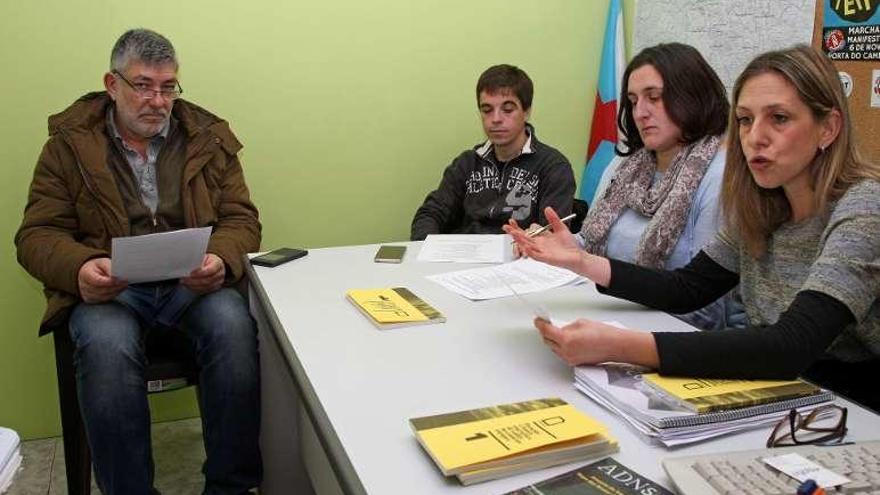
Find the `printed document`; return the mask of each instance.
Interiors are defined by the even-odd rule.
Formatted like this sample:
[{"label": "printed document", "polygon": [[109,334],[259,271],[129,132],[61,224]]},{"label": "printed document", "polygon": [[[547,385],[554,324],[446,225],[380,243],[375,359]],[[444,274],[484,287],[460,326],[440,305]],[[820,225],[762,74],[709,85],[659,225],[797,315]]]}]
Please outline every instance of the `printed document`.
[{"label": "printed document", "polygon": [[571,271],[539,262],[529,258],[522,258],[512,262],[494,266],[464,270],[427,276],[428,279],[460,295],[472,300],[484,300],[537,292],[567,285],[572,285],[582,282],[583,278]]},{"label": "printed document", "polygon": [[140,283],[172,279],[184,277],[200,266],[206,251],[212,227],[202,227],[137,236],[116,238],[112,238],[112,276],[134,283]]},{"label": "printed document", "polygon": [[418,261],[433,262],[486,263],[504,263],[513,259],[512,238],[506,234],[457,234],[435,235],[427,235],[418,256]]}]

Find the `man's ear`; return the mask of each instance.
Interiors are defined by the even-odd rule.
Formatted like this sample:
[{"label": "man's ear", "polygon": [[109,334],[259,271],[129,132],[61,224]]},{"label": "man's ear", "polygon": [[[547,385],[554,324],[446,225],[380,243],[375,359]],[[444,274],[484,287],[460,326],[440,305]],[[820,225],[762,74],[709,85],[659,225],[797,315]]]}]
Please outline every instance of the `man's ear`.
[{"label": "man's ear", "polygon": [[103,77],[103,82],[106,90],[112,100],[116,101],[117,96],[118,92],[118,79],[112,72],[106,72]]},{"label": "man's ear", "polygon": [[530,120],[531,110],[531,106],[527,111],[526,109],[524,113],[525,115],[525,120],[528,121]]}]

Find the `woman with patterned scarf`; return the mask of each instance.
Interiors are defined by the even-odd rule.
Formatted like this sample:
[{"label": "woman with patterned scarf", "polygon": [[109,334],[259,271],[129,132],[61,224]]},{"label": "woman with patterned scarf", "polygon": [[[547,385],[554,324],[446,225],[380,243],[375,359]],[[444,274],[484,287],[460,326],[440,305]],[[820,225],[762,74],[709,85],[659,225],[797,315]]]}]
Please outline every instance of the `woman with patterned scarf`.
[{"label": "woman with patterned scarf", "polygon": [[[623,75],[618,124],[623,134],[622,149],[616,151],[621,157],[605,171],[599,191],[578,237],[579,243],[590,253],[614,258],[648,267],[672,269],[686,265],[716,234],[720,220],[718,201],[724,167],[724,153],[719,151],[721,136],[725,131],[729,107],[724,87],[717,75],[695,48],[679,43],[669,43],[646,48],[634,57]],[[743,307],[727,294],[708,306],[692,313],[677,316],[702,329],[716,329],[744,325]]]}]

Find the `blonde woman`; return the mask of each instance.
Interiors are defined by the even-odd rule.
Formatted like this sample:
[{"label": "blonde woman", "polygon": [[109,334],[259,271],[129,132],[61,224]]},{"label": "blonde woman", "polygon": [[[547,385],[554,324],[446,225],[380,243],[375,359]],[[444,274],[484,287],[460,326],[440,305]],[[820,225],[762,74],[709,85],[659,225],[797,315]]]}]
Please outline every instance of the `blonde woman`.
[{"label": "blonde woman", "polygon": [[805,46],[762,54],[751,62],[735,83],[728,135],[726,167],[722,187],[723,231],[685,267],[672,271],[650,269],[586,253],[571,242],[556,214],[546,212],[554,234],[529,239],[520,228],[508,227],[522,252],[536,259],[573,270],[593,280],[601,291],[671,312],[688,312],[707,304],[739,283],[749,323],[748,328],[721,332],[653,333],[619,329],[583,318],[561,329],[541,319],[535,322],[547,345],[570,365],[616,361],[645,365],[670,375],[741,378],[790,378],[803,374],[877,410],[880,398],[860,377],[875,377],[880,369],[880,303],[880,166],[863,161],[856,148],[849,115],[836,70],[823,55]]}]

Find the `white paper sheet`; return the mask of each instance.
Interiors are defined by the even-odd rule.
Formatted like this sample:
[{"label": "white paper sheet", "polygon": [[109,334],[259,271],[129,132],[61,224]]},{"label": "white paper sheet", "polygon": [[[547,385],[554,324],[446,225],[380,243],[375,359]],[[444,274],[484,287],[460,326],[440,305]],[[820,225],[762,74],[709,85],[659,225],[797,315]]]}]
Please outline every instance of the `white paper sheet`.
[{"label": "white paper sheet", "polygon": [[762,459],[767,464],[793,478],[800,482],[812,479],[820,486],[828,489],[851,482],[851,479],[808,459],[797,453],[791,453]]},{"label": "white paper sheet", "polygon": [[111,269],[113,276],[134,283],[150,282],[184,277],[201,265],[208,243],[211,232],[211,227],[201,227],[139,236],[116,238],[112,238],[112,265]]},{"label": "white paper sheet", "polygon": [[584,279],[571,271],[549,265],[527,258],[523,258],[512,262],[494,266],[464,270],[427,276],[428,279],[460,295],[472,300],[483,300],[511,296],[515,293],[524,294],[538,292],[566,285],[578,283]]},{"label": "white paper sheet", "polygon": [[4,468],[0,469],[0,493],[5,493],[11,486],[13,480],[21,465],[23,459],[20,453],[17,451]]},{"label": "white paper sheet", "polygon": [[21,463],[22,457],[20,454],[20,439],[17,433],[7,428],[0,427],[0,493],[4,493],[10,486],[13,478]]},{"label": "white paper sheet", "polygon": [[418,256],[418,261],[433,262],[488,263],[503,263],[513,259],[512,238],[506,234],[446,234],[444,235],[428,235],[423,243]]}]

